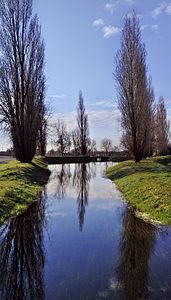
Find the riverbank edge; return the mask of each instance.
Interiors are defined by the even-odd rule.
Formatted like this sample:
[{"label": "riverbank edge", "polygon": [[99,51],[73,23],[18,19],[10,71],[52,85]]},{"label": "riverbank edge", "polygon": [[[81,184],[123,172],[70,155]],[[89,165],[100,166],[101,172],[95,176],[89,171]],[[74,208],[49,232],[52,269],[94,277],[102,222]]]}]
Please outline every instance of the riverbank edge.
[{"label": "riverbank edge", "polygon": [[34,201],[39,197],[43,189],[43,187],[48,181],[51,172],[48,168],[48,165],[43,157],[35,157],[31,163],[21,163],[16,160],[5,162],[0,164],[0,223],[1,225],[10,218],[15,216],[21,213]]},{"label": "riverbank edge", "polygon": [[114,182],[122,193],[125,199],[131,206],[135,208],[136,214],[139,218],[156,225],[171,225],[171,160],[171,156],[164,156],[162,157],[158,157],[145,159],[138,163],[131,161],[127,161],[119,163],[118,164],[107,169],[106,176]]}]

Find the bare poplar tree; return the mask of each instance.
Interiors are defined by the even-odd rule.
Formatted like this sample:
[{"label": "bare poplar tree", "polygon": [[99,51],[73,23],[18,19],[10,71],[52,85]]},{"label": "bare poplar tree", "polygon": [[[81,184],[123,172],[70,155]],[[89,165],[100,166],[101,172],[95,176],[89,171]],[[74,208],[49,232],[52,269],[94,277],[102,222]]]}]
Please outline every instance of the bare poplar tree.
[{"label": "bare poplar tree", "polygon": [[45,156],[46,152],[47,140],[47,121],[45,117],[42,117],[41,121],[40,119],[41,125],[38,132],[37,146],[38,150],[37,148],[38,151],[37,151],[39,155],[44,156]]},{"label": "bare poplar tree", "polygon": [[54,142],[56,146],[57,146],[59,151],[61,155],[63,155],[69,150],[71,145],[70,144],[71,142],[70,135],[67,131],[66,126],[63,121],[59,120],[58,121],[54,126],[56,138],[55,142]]},{"label": "bare poplar tree", "polygon": [[150,138],[151,130],[153,98],[152,93],[151,83],[147,78],[146,53],[145,46],[141,40],[141,34],[139,20],[134,11],[131,16],[126,16],[121,39],[121,47],[116,56],[116,68],[114,74],[117,83],[118,93],[118,102],[121,115],[121,123],[123,131],[122,143],[133,156],[136,162],[140,161],[143,157],[149,144],[151,143]]},{"label": "bare poplar tree", "polygon": [[154,154],[155,148],[155,112],[154,99],[155,101],[153,86],[152,88],[151,81],[151,80],[148,81],[147,92],[147,104],[146,102],[147,107],[146,114],[147,114],[146,119],[147,132],[146,137],[146,143],[143,154],[143,157],[150,157]]},{"label": "bare poplar tree", "polygon": [[168,150],[169,141],[170,133],[170,125],[167,119],[167,114],[165,106],[165,102],[163,97],[160,97],[157,107],[155,119],[155,129],[156,147],[156,153],[159,155],[163,155],[167,154]]},{"label": "bare poplar tree", "polygon": [[0,113],[7,123],[9,128],[15,154],[17,159],[23,162],[30,162],[32,159],[36,151],[36,145],[38,133],[41,125],[41,119],[44,108],[45,83],[44,68],[44,43],[41,37],[41,30],[37,15],[32,16],[32,0],[1,0],[0,5]]},{"label": "bare poplar tree", "polygon": [[111,152],[112,148],[112,143],[111,139],[108,138],[104,138],[101,142],[101,146],[102,150],[103,150],[107,153],[105,154],[109,153],[110,150]]},{"label": "bare poplar tree", "polygon": [[89,150],[90,154],[94,155],[97,151],[96,144],[96,140],[94,139],[90,139],[90,143]]},{"label": "bare poplar tree", "polygon": [[75,154],[79,154],[80,152],[80,139],[79,141],[80,136],[79,133],[80,133],[77,127],[76,129],[72,131],[71,135],[72,139],[72,142]]},{"label": "bare poplar tree", "polygon": [[39,124],[40,124],[37,137],[37,151],[38,155],[45,156],[46,152],[47,141],[47,137],[48,121],[50,114],[49,110],[45,107],[44,103],[42,103],[42,107],[40,111],[39,120]]},{"label": "bare poplar tree", "polygon": [[50,103],[51,102],[47,103],[46,102],[46,106],[43,102],[43,104],[40,116],[40,127],[38,132],[37,143],[37,154],[43,156],[45,156],[46,152],[47,142],[47,137],[49,133],[49,136],[52,131],[53,126],[50,121],[50,117],[52,116],[52,111],[53,111]]},{"label": "bare poplar tree", "polygon": [[85,111],[84,101],[83,98],[81,90],[79,94],[79,99],[77,111],[77,123],[79,132],[80,148],[80,152],[84,157],[87,153],[89,144],[89,132],[88,121],[88,117]]}]

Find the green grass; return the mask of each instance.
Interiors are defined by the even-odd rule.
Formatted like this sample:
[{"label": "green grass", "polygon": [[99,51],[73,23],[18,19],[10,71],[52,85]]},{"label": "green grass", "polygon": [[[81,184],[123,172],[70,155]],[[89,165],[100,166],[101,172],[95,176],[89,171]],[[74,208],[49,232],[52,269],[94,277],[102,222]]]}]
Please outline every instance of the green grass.
[{"label": "green grass", "polygon": [[114,181],[129,203],[135,207],[142,215],[146,216],[150,219],[158,221],[164,224],[171,225],[171,156],[164,157],[157,157],[144,160],[138,163],[134,163],[133,161],[128,161],[122,162],[112,167],[107,170],[107,175],[110,179]]},{"label": "green grass", "polygon": [[47,167],[47,165],[42,158],[34,158],[33,163],[21,163],[15,160],[5,163],[0,164],[0,224],[4,223],[5,220],[22,212],[32,201],[36,199],[41,191],[42,186],[46,183],[49,177],[50,173]]}]

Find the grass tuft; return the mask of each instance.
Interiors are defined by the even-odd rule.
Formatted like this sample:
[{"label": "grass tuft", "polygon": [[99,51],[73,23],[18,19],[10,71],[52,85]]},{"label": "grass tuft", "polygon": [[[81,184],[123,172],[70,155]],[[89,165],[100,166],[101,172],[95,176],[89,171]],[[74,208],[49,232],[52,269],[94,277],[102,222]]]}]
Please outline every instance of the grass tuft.
[{"label": "grass tuft", "polygon": [[47,167],[47,165],[43,158],[35,157],[32,163],[21,163],[15,160],[5,163],[0,164],[0,224],[4,223],[7,219],[20,213],[34,200],[37,198],[41,190],[41,188],[48,180],[50,173]]},{"label": "grass tuft", "polygon": [[171,225],[171,156],[164,156],[162,157],[158,157],[146,159],[138,163],[134,163],[133,161],[128,161],[122,162],[112,167],[107,170],[107,176],[116,183],[118,187],[121,191],[129,203],[135,207],[139,211],[148,215],[152,219],[163,223],[164,224]]}]

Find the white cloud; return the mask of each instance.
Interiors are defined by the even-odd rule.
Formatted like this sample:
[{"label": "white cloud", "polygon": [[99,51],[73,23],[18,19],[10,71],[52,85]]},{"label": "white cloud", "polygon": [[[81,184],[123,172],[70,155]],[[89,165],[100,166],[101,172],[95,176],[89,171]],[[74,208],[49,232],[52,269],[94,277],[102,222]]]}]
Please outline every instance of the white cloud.
[{"label": "white cloud", "polygon": [[160,25],[156,24],[151,25],[145,24],[140,27],[140,28],[142,31],[148,28],[153,30],[154,31],[158,31],[159,27],[159,26]]},{"label": "white cloud", "polygon": [[103,19],[99,18],[99,19],[94,20],[92,24],[93,27],[97,29],[102,28],[103,37],[107,39],[108,39],[113,36],[118,34],[119,32],[120,34],[121,29],[118,27],[117,27],[110,25],[105,25],[105,23]]},{"label": "white cloud", "polygon": [[107,39],[111,38],[112,36],[117,35],[121,32],[121,29],[118,27],[113,26],[109,25],[110,26],[104,26],[102,30],[103,34],[103,37]]},{"label": "white cloud", "polygon": [[94,103],[88,103],[88,107],[101,107],[102,106],[104,108],[114,108],[114,102],[109,100],[99,100],[101,101],[97,101]]},{"label": "white cloud", "polygon": [[171,1],[170,3],[166,3],[165,1],[161,3],[152,11],[152,16],[153,18],[157,18],[159,16],[163,13],[165,13],[169,15],[171,15]]},{"label": "white cloud", "polygon": [[115,4],[110,3],[106,3],[105,6],[106,11],[107,11],[111,14],[113,14],[114,10],[116,6]]},{"label": "white cloud", "polygon": [[152,15],[153,18],[157,18],[158,16],[162,14],[166,7],[166,4],[167,3],[163,2],[161,3],[153,10]]},{"label": "white cloud", "polygon": [[[117,108],[116,108],[112,110],[107,110],[105,109],[97,111],[96,109],[92,110],[87,110],[88,118],[90,125],[94,127],[104,128],[109,127],[111,126],[111,122],[113,123],[117,122],[118,124],[118,121],[120,114]],[[63,120],[66,124],[69,130],[73,130],[76,126],[77,111],[71,111],[71,112],[67,112],[63,114],[60,113],[58,114],[53,115],[53,116],[50,121],[51,124],[54,124],[58,119]]]},{"label": "white cloud", "polygon": [[171,3],[169,3],[168,5],[167,3],[166,9],[167,10],[165,10],[168,15],[171,15]]},{"label": "white cloud", "polygon": [[116,128],[116,124],[118,125],[120,114],[118,110],[104,110],[106,109],[98,111],[97,110],[87,111],[89,121],[91,126],[99,128],[99,130],[103,128],[106,129],[110,127],[111,130],[112,123]]},{"label": "white cloud", "polygon": [[65,98],[68,96],[65,94],[58,94],[54,95],[49,95],[48,98],[55,99],[60,99]]},{"label": "white cloud", "polygon": [[70,111],[72,112],[67,112],[62,114],[62,113],[53,114],[53,115],[50,119],[50,124],[52,125],[56,123],[58,119],[64,121],[64,122],[66,125],[69,131],[71,131],[75,129],[76,125],[76,119],[77,115],[76,111]]},{"label": "white cloud", "polygon": [[[110,108],[106,107],[103,109],[97,110],[97,106],[92,109],[88,108],[86,112],[88,115],[88,119],[91,136],[97,140],[97,142],[101,142],[100,141],[104,136],[108,136],[108,137],[113,139],[114,143],[115,144],[119,144],[120,134],[120,113],[116,106],[112,108],[114,109],[108,109]],[[66,125],[68,130],[71,131],[75,129],[77,124],[76,123],[77,112],[75,111],[70,111],[72,112],[67,112],[62,114],[60,113],[53,115],[50,121],[51,125],[55,123],[58,119],[63,120]],[[101,102],[103,101],[98,101]]]},{"label": "white cloud", "polygon": [[142,24],[140,28],[142,31],[148,28],[150,26],[147,24],[144,24],[143,26]]},{"label": "white cloud", "polygon": [[131,5],[135,3],[135,0],[115,0],[115,3],[106,3],[105,6],[105,10],[111,14],[113,14],[117,6],[120,6],[122,3],[123,1],[123,5],[125,3],[129,5]]},{"label": "white cloud", "polygon": [[151,26],[152,30],[157,31],[159,29],[159,25],[157,24],[155,24]]},{"label": "white cloud", "polygon": [[95,20],[94,20],[92,24],[93,27],[98,28],[104,25],[104,20],[100,18]]}]

